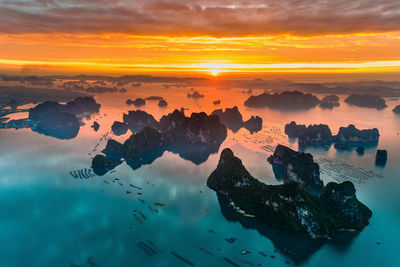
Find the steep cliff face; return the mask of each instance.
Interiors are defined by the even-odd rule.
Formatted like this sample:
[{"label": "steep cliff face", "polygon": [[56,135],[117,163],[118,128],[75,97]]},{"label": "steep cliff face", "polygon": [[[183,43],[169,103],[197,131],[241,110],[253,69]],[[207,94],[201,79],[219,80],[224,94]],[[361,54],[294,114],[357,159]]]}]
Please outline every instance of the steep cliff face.
[{"label": "steep cliff face", "polygon": [[235,157],[231,149],[225,149],[222,153],[217,167],[211,174],[207,181],[207,186],[212,189],[227,196],[233,203],[233,208],[238,211],[258,217],[273,226],[285,231],[302,234],[315,238],[329,238],[338,231],[348,229],[362,230],[366,226],[371,215],[371,211],[356,199],[354,187],[350,181],[340,184],[331,183],[324,190],[321,198],[312,195],[300,184],[296,182],[290,182],[286,184],[273,186],[264,184],[253,177],[246,169],[239,158]]},{"label": "steep cliff face", "polygon": [[320,180],[319,165],[314,162],[312,155],[308,153],[297,152],[289,148],[282,145],[278,145],[275,150],[273,155],[268,158],[269,163],[273,165],[273,169],[277,179],[281,179],[287,182],[293,181],[297,182],[301,184],[307,188],[320,191],[323,187],[323,183],[321,179]]}]

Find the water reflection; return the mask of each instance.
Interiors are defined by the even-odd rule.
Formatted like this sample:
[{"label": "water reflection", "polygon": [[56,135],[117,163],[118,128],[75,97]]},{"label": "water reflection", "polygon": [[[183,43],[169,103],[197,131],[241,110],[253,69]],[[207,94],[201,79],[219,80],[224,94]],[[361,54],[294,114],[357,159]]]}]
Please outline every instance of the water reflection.
[{"label": "water reflection", "polygon": [[226,220],[233,222],[239,222],[245,229],[254,229],[260,234],[269,239],[280,253],[297,265],[304,264],[309,260],[311,256],[324,246],[328,244],[337,250],[346,251],[354,239],[357,237],[358,233],[347,232],[338,234],[333,240],[312,239],[280,231],[274,228],[255,217],[248,217],[234,211],[230,205],[229,200],[226,196],[216,192],[221,211]]}]

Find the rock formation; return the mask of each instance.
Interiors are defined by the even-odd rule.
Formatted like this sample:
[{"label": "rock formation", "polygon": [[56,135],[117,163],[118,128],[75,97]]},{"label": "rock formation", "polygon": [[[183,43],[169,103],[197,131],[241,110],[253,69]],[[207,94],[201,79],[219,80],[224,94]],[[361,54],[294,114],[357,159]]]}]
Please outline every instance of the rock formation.
[{"label": "rock formation", "polygon": [[276,178],[285,182],[295,181],[301,184],[305,187],[312,190],[321,191],[323,186],[323,182],[320,178],[319,165],[315,163],[311,154],[307,153],[297,152],[287,147],[282,145],[278,145],[275,150],[273,154],[268,158],[268,162],[272,165]]},{"label": "rock formation", "polygon": [[375,108],[379,110],[387,107],[385,100],[381,97],[377,95],[368,95],[354,94],[349,95],[344,101],[349,104],[361,107],[371,108]]},{"label": "rock formation", "polygon": [[286,91],[286,92],[272,94],[264,93],[260,95],[255,96],[251,96],[246,100],[244,104],[248,107],[257,108],[268,107],[273,109],[286,110],[297,110],[310,109],[316,106],[320,103],[319,99],[315,96],[310,94],[305,94],[301,92],[297,91],[290,92]]},{"label": "rock formation", "polygon": [[240,212],[255,216],[269,224],[284,231],[300,234],[315,238],[330,238],[339,231],[348,230],[363,230],[372,214],[370,210],[356,198],[354,186],[351,182],[338,183],[330,183],[324,188],[320,197],[310,194],[300,183],[290,182],[283,185],[267,185],[254,178],[246,169],[239,158],[235,157],[231,149],[223,149],[217,168],[212,172],[207,181],[207,186],[216,191],[225,195],[230,199],[234,209]]}]

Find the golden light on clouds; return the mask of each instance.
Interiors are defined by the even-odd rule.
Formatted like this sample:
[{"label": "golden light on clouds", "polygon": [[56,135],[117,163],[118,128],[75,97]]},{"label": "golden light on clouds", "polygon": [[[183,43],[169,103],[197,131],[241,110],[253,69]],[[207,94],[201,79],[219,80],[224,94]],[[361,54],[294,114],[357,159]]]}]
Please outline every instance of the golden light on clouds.
[{"label": "golden light on clouds", "polygon": [[245,73],[304,72],[365,72],[400,71],[400,49],[393,49],[400,46],[400,33],[339,35],[312,37],[303,37],[287,35],[271,36],[224,37],[198,36],[141,36],[125,34],[64,34],[60,33],[42,34],[4,34],[0,36],[0,70],[15,72],[28,69],[31,73],[42,72],[85,72],[130,74],[134,73],[171,72],[195,74],[206,74],[214,76]]}]

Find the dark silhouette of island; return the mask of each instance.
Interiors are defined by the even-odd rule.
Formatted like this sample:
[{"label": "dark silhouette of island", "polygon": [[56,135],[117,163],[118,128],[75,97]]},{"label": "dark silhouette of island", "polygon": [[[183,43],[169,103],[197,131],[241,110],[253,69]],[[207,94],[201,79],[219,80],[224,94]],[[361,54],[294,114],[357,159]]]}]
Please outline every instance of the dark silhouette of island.
[{"label": "dark silhouette of island", "polygon": [[334,107],[338,107],[340,105],[339,102],[339,97],[336,95],[328,95],[321,99],[319,106],[320,107],[324,109],[333,109]]},{"label": "dark silhouette of island", "polygon": [[199,93],[198,91],[194,91],[192,94],[188,93],[187,96],[189,98],[197,99],[202,98],[204,98],[204,95]]},{"label": "dark silhouette of island", "polygon": [[290,123],[285,125],[285,132],[290,138],[297,137],[299,146],[306,146],[312,144],[323,144],[330,145],[331,143],[335,143],[335,147],[341,149],[349,149],[353,146],[363,144],[366,146],[373,146],[377,144],[379,140],[380,135],[379,130],[375,128],[371,129],[367,129],[361,130],[357,129],[354,125],[350,124],[349,126],[340,128],[336,136],[332,135],[331,131],[328,125],[323,124],[315,125],[310,125],[306,127],[305,125],[299,125],[293,121]]},{"label": "dark silhouette of island", "polygon": [[296,90],[291,92],[287,91],[285,92],[272,94],[264,93],[260,95],[255,96],[251,96],[244,102],[245,106],[255,108],[261,108],[266,107],[274,109],[285,110],[305,110],[310,109],[316,107],[320,103],[319,99],[315,96],[310,94],[305,94]]},{"label": "dark silhouette of island", "polygon": [[215,100],[214,102],[213,100],[213,105],[220,105],[221,103],[221,101],[219,100]]},{"label": "dark silhouette of island", "polygon": [[127,123],[123,122],[115,121],[114,122],[111,127],[112,132],[116,135],[119,136],[124,134],[128,131],[128,127]]},{"label": "dark silhouette of island", "polygon": [[124,112],[123,117],[123,121],[131,131],[133,133],[137,132],[141,130],[146,126],[148,126],[157,129],[159,128],[159,123],[152,115],[147,113],[147,112],[139,110],[135,110],[137,111],[129,111],[126,115]]},{"label": "dark silhouette of island", "polygon": [[242,115],[241,114],[236,105],[232,108],[226,108],[224,112],[223,109],[217,109],[212,112],[211,115],[215,115],[219,116],[220,119],[223,124],[234,132],[236,132],[243,127],[244,127],[252,133],[259,131],[262,129],[262,120],[263,119],[258,116],[254,117],[253,115],[248,121],[243,121]]},{"label": "dark silhouette of island", "polygon": [[396,114],[400,114],[400,105],[397,105],[392,111]]},{"label": "dark silhouette of island", "polygon": [[146,97],[145,100],[153,101],[157,101],[164,100],[164,98],[160,96],[148,96],[150,97]]},{"label": "dark silhouette of island", "polygon": [[99,130],[100,126],[100,124],[95,121],[94,121],[91,127],[95,130],[94,131],[98,132],[97,131]]},{"label": "dark silhouette of island", "polygon": [[146,101],[145,100],[141,98],[136,98],[138,99],[132,100],[130,99],[126,100],[126,104],[129,105],[133,105],[137,107],[140,107],[145,105],[146,103]]},{"label": "dark silhouette of island", "polygon": [[329,183],[324,187],[320,196],[310,194],[299,182],[289,182],[282,185],[267,185],[254,178],[246,169],[239,158],[235,157],[232,151],[228,148],[223,150],[217,167],[207,179],[207,186],[214,190],[227,196],[233,204],[233,208],[238,212],[252,215],[281,230],[315,238],[327,239],[344,230],[361,231],[368,225],[372,212],[356,198],[354,185],[349,181],[338,184],[333,182]]},{"label": "dark silhouette of island", "polygon": [[29,110],[29,120],[34,122],[32,130],[43,134],[61,139],[71,139],[77,136],[80,128],[80,125],[78,117],[86,116],[95,113],[99,112],[100,105],[95,101],[93,97],[79,97],[74,100],[68,102],[64,105],[53,101],[47,101],[37,105]]},{"label": "dark silhouette of island", "polygon": [[383,98],[377,95],[372,95],[354,94],[349,95],[344,101],[348,104],[358,106],[360,107],[373,108],[380,110],[385,108],[387,107],[386,102]]},{"label": "dark silhouette of island", "polygon": [[[225,139],[227,135],[227,130],[216,115],[208,116],[205,112],[197,113],[192,113],[190,117],[186,117],[183,111],[174,110],[176,111],[162,117],[159,122],[155,121],[157,123],[154,128],[145,125],[142,130],[133,134],[122,144],[112,139],[108,140],[107,147],[102,151],[106,156],[104,157],[116,160],[125,159],[128,164],[134,169],[138,168],[144,164],[149,164],[162,155],[164,151],[169,151],[179,154],[182,158],[187,159],[196,164],[206,161],[210,154],[217,152],[221,144]],[[108,165],[103,167],[97,163],[91,167],[97,175],[102,175],[109,170]],[[143,118],[153,118],[148,114],[140,113]],[[98,162],[108,163],[103,160]]]},{"label": "dark silhouette of island", "polygon": [[161,99],[160,101],[159,99],[158,106],[162,108],[164,107],[167,107],[168,105],[168,104],[164,99]]}]

